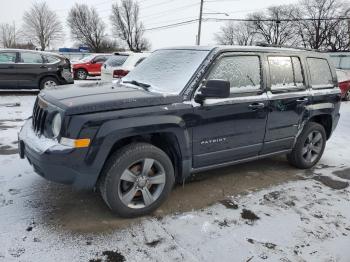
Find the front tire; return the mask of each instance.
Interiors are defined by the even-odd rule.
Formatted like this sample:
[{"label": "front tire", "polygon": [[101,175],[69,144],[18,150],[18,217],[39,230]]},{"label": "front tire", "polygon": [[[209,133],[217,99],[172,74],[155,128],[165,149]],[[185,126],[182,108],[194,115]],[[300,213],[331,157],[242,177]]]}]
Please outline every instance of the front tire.
[{"label": "front tire", "polygon": [[288,160],[290,164],[296,167],[301,169],[305,169],[313,167],[321,158],[325,148],[327,138],[325,130],[323,126],[315,122],[311,122],[305,125],[304,129],[298,138],[294,148],[291,153],[287,155]]},{"label": "front tire", "polygon": [[133,217],[145,215],[151,213],[161,205],[168,196],[174,184],[174,169],[171,161],[165,152],[158,148],[150,144],[144,143],[134,143],[126,146],[112,155],[108,160],[102,172],[99,184],[99,189],[104,200],[113,212],[122,217]]}]

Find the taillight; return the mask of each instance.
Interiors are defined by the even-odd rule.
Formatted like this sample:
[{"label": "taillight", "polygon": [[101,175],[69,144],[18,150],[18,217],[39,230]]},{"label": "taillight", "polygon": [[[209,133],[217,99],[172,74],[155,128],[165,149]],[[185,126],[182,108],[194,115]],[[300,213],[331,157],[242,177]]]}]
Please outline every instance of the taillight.
[{"label": "taillight", "polygon": [[129,72],[128,70],[124,70],[118,69],[119,70],[114,70],[113,73],[113,78],[121,78],[127,75]]}]

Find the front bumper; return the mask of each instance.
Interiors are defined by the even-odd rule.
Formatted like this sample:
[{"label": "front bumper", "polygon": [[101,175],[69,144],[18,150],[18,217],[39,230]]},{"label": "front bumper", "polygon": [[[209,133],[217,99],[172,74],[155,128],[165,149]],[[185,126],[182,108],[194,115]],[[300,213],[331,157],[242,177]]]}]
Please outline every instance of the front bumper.
[{"label": "front bumper", "polygon": [[31,119],[29,119],[22,128],[19,134],[19,153],[21,158],[27,158],[29,162],[33,167],[35,172],[44,178],[48,180],[64,184],[69,184],[79,189],[88,189],[94,187],[97,179],[96,172],[95,175],[92,169],[85,165],[83,160],[86,152],[82,149],[76,149],[59,144],[58,142],[52,139],[45,138],[44,136],[37,136],[33,130]]}]

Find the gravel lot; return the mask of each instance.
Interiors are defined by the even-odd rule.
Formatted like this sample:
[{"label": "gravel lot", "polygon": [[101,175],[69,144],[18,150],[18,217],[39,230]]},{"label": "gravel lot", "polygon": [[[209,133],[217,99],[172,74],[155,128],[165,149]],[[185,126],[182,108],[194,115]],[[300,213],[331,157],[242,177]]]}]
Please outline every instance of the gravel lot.
[{"label": "gravel lot", "polygon": [[0,260],[7,261],[234,261],[266,261],[349,261],[350,253],[350,192],[348,187],[350,179],[349,149],[350,145],[350,103],[343,103],[341,110],[342,115],[337,129],[327,146],[325,153],[319,164],[313,170],[301,171],[290,167],[284,157],[276,157],[199,174],[189,183],[175,188],[169,200],[156,212],[151,216],[138,219],[121,219],[113,216],[107,208],[98,193],[73,191],[70,187],[49,182],[34,173],[26,160],[20,160],[17,154],[17,133],[26,118],[30,116],[35,97],[30,93],[25,95],[1,95],[0,103]]}]

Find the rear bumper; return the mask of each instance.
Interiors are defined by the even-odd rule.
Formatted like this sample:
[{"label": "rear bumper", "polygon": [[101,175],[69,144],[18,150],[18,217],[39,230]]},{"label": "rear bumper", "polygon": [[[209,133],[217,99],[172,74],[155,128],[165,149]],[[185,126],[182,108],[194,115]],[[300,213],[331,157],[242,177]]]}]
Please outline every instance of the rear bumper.
[{"label": "rear bumper", "polygon": [[64,184],[69,184],[79,189],[89,189],[94,187],[97,179],[98,173],[96,174],[92,169],[85,165],[83,160],[85,153],[84,151],[60,145],[59,143],[53,140],[37,136],[32,129],[31,120],[28,120],[22,128],[19,134],[19,153],[21,158],[26,158],[33,167],[34,171],[45,179]]}]

